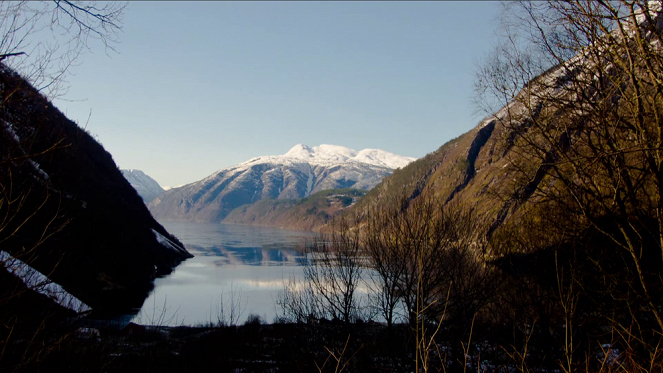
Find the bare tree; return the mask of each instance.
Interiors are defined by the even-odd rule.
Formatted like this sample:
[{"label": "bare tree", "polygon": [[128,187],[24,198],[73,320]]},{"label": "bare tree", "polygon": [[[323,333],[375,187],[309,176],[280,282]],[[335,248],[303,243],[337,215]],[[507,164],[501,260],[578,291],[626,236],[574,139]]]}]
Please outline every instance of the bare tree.
[{"label": "bare tree", "polygon": [[397,316],[397,308],[402,301],[400,282],[407,268],[405,260],[401,257],[402,251],[398,243],[396,225],[391,222],[399,211],[389,210],[387,206],[376,205],[368,207],[364,215],[362,231],[363,247],[370,260],[369,276],[371,277],[370,285],[372,296],[372,304],[377,308],[380,315],[386,320],[388,327],[392,326]]},{"label": "bare tree", "polygon": [[355,321],[361,318],[360,299],[357,289],[361,282],[365,265],[359,239],[359,232],[356,228],[352,228],[346,218],[342,218],[331,223],[331,233],[321,234],[315,242],[307,247],[307,262],[304,268],[304,280],[309,283],[322,313],[333,319],[338,319],[347,324]]},{"label": "bare tree", "polygon": [[284,283],[284,287],[277,297],[276,304],[281,310],[281,318],[286,321],[301,323],[311,323],[320,318],[322,313],[319,307],[319,300],[310,283],[291,277]]},{"label": "bare tree", "polygon": [[[533,2],[506,3],[502,42],[480,70],[477,85],[480,101],[493,111],[496,103],[505,106],[493,116],[505,128],[504,149],[511,165],[507,169],[514,183],[503,190],[508,201],[506,212],[513,212],[527,201],[536,206],[529,211],[545,216],[547,210],[562,209],[568,218],[555,220],[560,240],[585,243],[584,256],[603,278],[597,279],[604,287],[600,292],[610,296],[612,312],[619,312],[619,318],[606,309],[604,321],[622,332],[627,345],[636,341],[650,351],[644,355],[657,356],[655,347],[663,328],[661,298],[663,287],[659,272],[663,265],[663,94],[663,39],[661,3],[657,1],[597,1]],[[592,250],[589,243],[602,246]]]},{"label": "bare tree", "polygon": [[52,98],[63,93],[66,79],[71,67],[78,63],[82,54],[93,46],[93,42],[100,42],[107,50],[114,50],[115,44],[119,41],[118,37],[126,4],[121,2],[108,2],[64,1],[56,0],[39,2],[25,1],[4,1],[0,3],[0,61],[18,72],[41,92]]}]

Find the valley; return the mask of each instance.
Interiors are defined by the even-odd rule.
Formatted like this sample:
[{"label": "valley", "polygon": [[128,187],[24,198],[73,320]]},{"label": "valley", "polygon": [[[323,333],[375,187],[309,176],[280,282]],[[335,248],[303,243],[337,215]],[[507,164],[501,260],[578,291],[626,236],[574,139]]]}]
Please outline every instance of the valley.
[{"label": "valley", "polygon": [[[473,99],[484,117],[469,123],[455,123],[468,73],[462,51],[489,38],[471,36],[487,25],[479,17],[494,4],[436,3],[199,3],[184,7],[183,3],[133,4],[150,23],[128,18],[127,34],[138,40],[118,76],[113,64],[97,66],[114,78],[98,80],[98,72],[79,82],[103,114],[81,121],[76,100],[57,90],[93,40],[113,51],[127,3],[0,3],[0,27],[7,43],[0,43],[0,316],[0,372],[62,371],[441,372],[554,372],[633,373],[663,371],[663,80],[663,1],[558,2],[503,2],[493,48],[473,70]],[[188,59],[152,58],[153,54],[181,49]],[[69,40],[45,43],[48,35]],[[454,76],[464,83],[436,80]],[[438,127],[455,128],[442,137]]]}]

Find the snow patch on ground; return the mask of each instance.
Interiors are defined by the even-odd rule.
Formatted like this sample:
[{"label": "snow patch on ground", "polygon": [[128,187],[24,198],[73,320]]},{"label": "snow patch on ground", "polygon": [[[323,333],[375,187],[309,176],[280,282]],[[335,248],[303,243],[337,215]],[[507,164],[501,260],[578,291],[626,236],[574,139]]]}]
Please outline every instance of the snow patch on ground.
[{"label": "snow patch on ground", "polygon": [[[14,129],[14,126],[10,123],[4,120],[1,120],[5,128],[5,131],[11,136],[13,140],[19,144],[19,147],[24,154],[25,154],[24,150],[20,146],[20,138]],[[38,163],[31,159],[27,159],[27,160],[44,180],[49,180],[49,175],[41,169]]]},{"label": "snow patch on ground", "polygon": [[156,231],[157,230],[151,229],[154,234],[158,242],[163,246],[178,253],[186,253],[186,251],[181,247],[163,235]]},{"label": "snow patch on ground", "polygon": [[5,126],[6,131],[9,133],[16,142],[20,142],[20,138],[14,130],[12,124],[6,121],[2,120],[2,121]]},{"label": "snow patch on ground", "polygon": [[28,159],[29,162],[40,175],[46,180],[50,179],[49,178],[49,175],[41,169],[38,163],[30,159]]},{"label": "snow patch on ground", "polygon": [[7,271],[18,278],[25,283],[28,288],[33,290],[48,297],[60,305],[77,312],[83,312],[92,309],[77,298],[70,294],[60,285],[51,281],[43,274],[19,259],[15,258],[5,251],[0,251],[0,261]]}]

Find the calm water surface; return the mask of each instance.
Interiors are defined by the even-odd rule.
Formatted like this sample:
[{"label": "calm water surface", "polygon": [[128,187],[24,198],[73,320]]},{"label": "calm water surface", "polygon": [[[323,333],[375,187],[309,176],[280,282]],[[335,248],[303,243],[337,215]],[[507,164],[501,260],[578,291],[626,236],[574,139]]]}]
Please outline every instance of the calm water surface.
[{"label": "calm water surface", "polygon": [[155,290],[150,294],[136,320],[142,324],[193,325],[215,322],[222,314],[228,319],[232,302],[244,310],[238,321],[242,324],[250,313],[258,315],[268,322],[272,322],[278,311],[275,301],[285,282],[291,277],[302,278],[302,269],[298,263],[301,249],[306,242],[312,242],[315,233],[283,230],[277,228],[203,223],[177,222],[161,222],[168,231],[178,237],[194,257],[183,262],[169,276],[155,280]]}]

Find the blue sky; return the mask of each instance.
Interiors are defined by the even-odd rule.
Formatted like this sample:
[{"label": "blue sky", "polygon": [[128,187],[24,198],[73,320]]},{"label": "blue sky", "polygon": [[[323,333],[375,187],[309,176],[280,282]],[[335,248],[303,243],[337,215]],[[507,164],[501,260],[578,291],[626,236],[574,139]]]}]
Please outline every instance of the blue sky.
[{"label": "blue sky", "polygon": [[298,142],[313,146],[325,143],[345,146],[353,149],[376,148],[407,156],[421,157],[475,126],[481,118],[471,101],[477,63],[490,51],[500,6],[494,2],[130,2],[116,54],[97,46],[83,56],[80,66],[74,67],[67,94],[54,104],[96,137],[112,155],[119,167],[141,169],[164,186],[174,186],[197,181],[220,169],[262,155],[283,154]]}]

